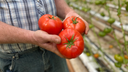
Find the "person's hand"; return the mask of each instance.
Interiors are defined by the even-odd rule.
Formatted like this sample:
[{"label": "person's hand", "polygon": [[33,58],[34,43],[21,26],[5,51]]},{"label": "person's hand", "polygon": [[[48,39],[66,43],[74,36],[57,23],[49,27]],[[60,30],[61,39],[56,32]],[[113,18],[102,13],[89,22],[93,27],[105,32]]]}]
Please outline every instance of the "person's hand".
[{"label": "person's hand", "polygon": [[84,21],[86,26],[85,32],[86,36],[89,30],[89,27],[87,22],[80,16],[75,12],[74,11],[70,11],[66,16],[64,20],[68,17],[71,16],[76,16],[80,18]]},{"label": "person's hand", "polygon": [[60,53],[57,48],[56,45],[57,43],[58,45],[61,41],[60,37],[56,35],[52,35],[40,30],[36,31],[35,31],[32,36],[33,38],[33,44],[35,44],[41,47],[54,53],[63,58],[64,58]]}]

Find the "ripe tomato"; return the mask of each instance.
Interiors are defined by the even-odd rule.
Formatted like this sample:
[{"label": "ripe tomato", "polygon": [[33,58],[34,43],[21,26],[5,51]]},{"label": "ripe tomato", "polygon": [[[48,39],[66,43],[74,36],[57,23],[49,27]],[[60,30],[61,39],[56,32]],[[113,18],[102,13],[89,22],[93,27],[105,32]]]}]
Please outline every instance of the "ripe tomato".
[{"label": "ripe tomato", "polygon": [[113,45],[109,45],[109,48],[113,48]]},{"label": "ripe tomato", "polygon": [[85,32],[85,28],[86,28],[84,21],[78,17],[73,16],[69,16],[71,17],[66,18],[63,23],[63,27],[64,29],[71,28],[75,29],[82,34],[83,33]]},{"label": "ripe tomato", "polygon": [[128,55],[124,55],[124,58],[127,59],[128,59]]},{"label": "ripe tomato", "polygon": [[84,48],[84,41],[82,36],[77,30],[73,29],[64,29],[64,30],[60,32],[59,36],[61,39],[61,43],[56,45],[58,46],[57,47],[60,53],[67,58],[70,58],[68,59],[72,58],[76,58],[77,57],[83,52]]},{"label": "ripe tomato", "polygon": [[114,59],[119,62],[122,63],[123,61],[123,57],[117,54],[115,56],[114,54]]},{"label": "ripe tomato", "polygon": [[99,56],[99,54],[97,53],[93,55],[95,56],[93,57],[98,58]]},{"label": "ripe tomato", "polygon": [[58,17],[48,14],[44,14],[46,15],[41,16],[38,22],[38,24],[41,30],[45,31],[50,34],[59,34],[62,29],[62,22]]}]

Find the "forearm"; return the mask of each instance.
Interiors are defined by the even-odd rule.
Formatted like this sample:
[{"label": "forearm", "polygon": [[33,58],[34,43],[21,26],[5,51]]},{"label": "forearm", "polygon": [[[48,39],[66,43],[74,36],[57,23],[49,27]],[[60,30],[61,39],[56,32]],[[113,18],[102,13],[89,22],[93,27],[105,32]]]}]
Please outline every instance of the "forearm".
[{"label": "forearm", "polygon": [[66,0],[55,0],[56,7],[57,11],[57,15],[62,18],[65,18],[68,13],[75,12],[74,10],[69,7],[65,1]]},{"label": "forearm", "polygon": [[32,33],[32,31],[23,29],[9,25],[4,23],[0,21],[0,44],[7,43],[31,43],[32,41],[31,42],[31,37],[30,37]]}]

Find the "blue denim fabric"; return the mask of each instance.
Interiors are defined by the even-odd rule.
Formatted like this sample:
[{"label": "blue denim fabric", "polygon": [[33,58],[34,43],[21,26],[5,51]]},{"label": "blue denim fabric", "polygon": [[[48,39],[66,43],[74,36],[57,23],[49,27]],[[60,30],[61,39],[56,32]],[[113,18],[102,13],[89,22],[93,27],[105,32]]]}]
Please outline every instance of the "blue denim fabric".
[{"label": "blue denim fabric", "polygon": [[[69,72],[67,67],[66,60],[62,58],[61,58],[55,54],[49,51],[45,50],[41,50],[38,48],[34,48],[32,51],[32,49],[22,53],[10,54],[12,55],[8,54],[4,54],[0,53],[0,68],[3,72]],[[12,70],[10,71],[10,65],[12,65]]]}]

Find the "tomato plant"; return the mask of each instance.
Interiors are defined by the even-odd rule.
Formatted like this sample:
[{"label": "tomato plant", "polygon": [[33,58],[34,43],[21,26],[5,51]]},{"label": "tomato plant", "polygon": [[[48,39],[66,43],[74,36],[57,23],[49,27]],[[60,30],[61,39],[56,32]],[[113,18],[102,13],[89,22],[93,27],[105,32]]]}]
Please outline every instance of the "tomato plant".
[{"label": "tomato plant", "polygon": [[122,63],[123,61],[123,57],[117,54],[115,56],[114,54],[114,59],[119,62]]},{"label": "tomato plant", "polygon": [[85,28],[86,28],[84,21],[78,17],[73,16],[69,16],[71,17],[66,18],[63,23],[63,28],[65,29],[70,28],[75,29],[82,34],[83,33],[85,32]]},{"label": "tomato plant", "polygon": [[41,16],[38,22],[39,28],[44,31],[45,31],[50,34],[59,34],[62,29],[62,22],[58,17],[48,14],[44,14],[46,15]]},{"label": "tomato plant", "polygon": [[73,29],[65,29],[61,32],[60,33],[59,35],[61,39],[61,43],[56,45],[58,46],[57,47],[60,53],[67,58],[70,58],[68,59],[72,58],[76,58],[77,57],[83,52],[84,48],[84,41],[82,36],[77,30]]}]

